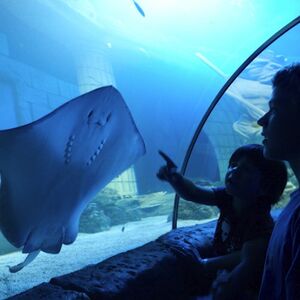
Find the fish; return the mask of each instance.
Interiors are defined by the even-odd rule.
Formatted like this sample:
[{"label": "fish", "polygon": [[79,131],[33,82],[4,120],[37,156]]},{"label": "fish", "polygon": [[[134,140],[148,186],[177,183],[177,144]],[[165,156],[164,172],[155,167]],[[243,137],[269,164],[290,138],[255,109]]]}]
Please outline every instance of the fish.
[{"label": "fish", "polygon": [[1,176],[0,197],[0,229],[6,239],[13,245],[28,254],[24,262],[10,268],[10,272],[18,272],[35,258],[40,251],[55,254],[59,253],[63,244],[68,245],[74,242],[78,233],[80,215],[93,197],[114,178],[131,166],[139,158],[146,152],[145,143],[122,96],[117,89],[111,86],[96,89],[71,100],[40,119],[28,124],[14,128],[0,131],[0,172]]},{"label": "fish", "polygon": [[139,4],[134,0],[133,1],[133,2],[138,12],[144,17],[145,17],[145,14],[143,10]]}]

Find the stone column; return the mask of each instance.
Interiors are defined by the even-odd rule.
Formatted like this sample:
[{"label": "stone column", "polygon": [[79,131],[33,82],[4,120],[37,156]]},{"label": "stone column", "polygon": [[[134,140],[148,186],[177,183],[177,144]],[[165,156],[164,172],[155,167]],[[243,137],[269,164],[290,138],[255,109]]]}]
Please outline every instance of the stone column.
[{"label": "stone column", "polygon": [[104,86],[108,85],[112,85],[116,86],[114,77],[112,67],[107,57],[105,49],[100,49],[95,47],[95,48],[88,49],[84,48],[83,52],[82,52],[77,59],[76,57],[78,86],[81,94],[86,93],[94,89]]},{"label": "stone column", "polygon": [[[101,48],[96,46],[92,47],[81,46],[82,51],[80,55],[76,57],[78,85],[80,93],[82,94],[103,86],[112,85],[116,87],[116,84],[111,63],[110,62],[105,48]],[[107,185],[107,187],[117,190],[121,195],[135,195],[137,191],[135,172],[133,167],[131,167],[116,178],[112,182]]]}]

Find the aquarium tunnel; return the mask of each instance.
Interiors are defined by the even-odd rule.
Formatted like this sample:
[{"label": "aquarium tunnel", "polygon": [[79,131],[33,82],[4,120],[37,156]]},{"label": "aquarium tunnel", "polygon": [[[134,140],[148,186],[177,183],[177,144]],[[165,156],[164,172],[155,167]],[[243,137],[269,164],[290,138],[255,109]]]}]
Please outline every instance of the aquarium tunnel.
[{"label": "aquarium tunnel", "polygon": [[[42,252],[20,272],[9,273],[7,266],[16,265],[27,258],[21,247],[13,246],[5,236],[13,236],[13,225],[0,235],[0,300],[12,296],[57,276],[69,273],[152,241],[173,229],[207,222],[218,217],[218,209],[188,202],[179,198],[168,184],[159,180],[155,174],[165,162],[158,153],[160,149],[170,156],[182,173],[198,184],[206,186],[222,186],[229,156],[235,148],[244,144],[261,142],[261,129],[255,121],[267,110],[271,92],[271,78],[280,68],[300,61],[300,2],[296,0],[236,0],[188,1],[172,0],[23,0],[0,0],[0,147],[5,149],[1,135],[9,131],[12,142],[22,141],[23,129],[34,127],[67,107],[70,100],[106,86],[113,86],[124,100],[136,128],[143,140],[146,151],[117,176],[110,168],[110,163],[120,165],[120,161],[114,162],[115,152],[121,157],[117,144],[112,145],[110,151],[99,153],[107,167],[100,171],[113,179],[93,195],[81,214],[76,239],[69,245],[65,245],[55,254]],[[20,178],[19,168],[26,166],[29,175],[41,156],[45,160],[46,153],[29,154],[32,145],[20,142],[19,156],[26,157],[25,161],[0,149],[0,161],[12,166],[9,170],[10,176],[34,187],[36,183],[33,177]],[[59,151],[59,138],[73,119],[66,113],[60,122],[52,122],[52,146]],[[40,168],[39,181],[48,180],[46,193],[52,193],[55,187],[64,187],[64,179],[49,175],[47,169]],[[6,216],[7,196],[2,190],[6,182],[4,166],[0,165],[1,181],[0,208]],[[283,208],[296,181],[291,172],[287,187],[279,206]],[[25,193],[21,203],[20,216],[35,209],[26,204],[30,195]],[[64,197],[58,201],[68,203],[68,195],[78,187],[74,185],[61,193]],[[114,130],[117,137],[127,128],[125,121]],[[122,137],[123,145],[134,152],[134,146]],[[85,143],[79,147],[82,154],[90,151]],[[20,218],[15,214],[11,219],[18,224]],[[43,199],[39,199],[37,205],[43,206]],[[56,211],[50,213],[54,222]]]}]

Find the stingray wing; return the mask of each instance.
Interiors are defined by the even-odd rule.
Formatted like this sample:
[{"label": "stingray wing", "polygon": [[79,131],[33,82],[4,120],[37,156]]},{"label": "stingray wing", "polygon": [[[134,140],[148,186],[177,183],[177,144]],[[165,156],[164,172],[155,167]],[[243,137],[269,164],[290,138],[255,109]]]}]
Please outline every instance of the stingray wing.
[{"label": "stingray wing", "polygon": [[102,188],[114,178],[135,162],[145,151],[144,142],[122,97],[116,89],[110,86],[97,89],[74,99],[65,104],[41,119],[27,125],[12,129],[0,131],[0,166],[1,178],[0,201],[0,228],[7,240],[17,247],[23,247],[23,253],[29,253],[40,250],[51,253],[59,253],[62,244],[71,244],[77,236],[80,215],[90,199]]}]

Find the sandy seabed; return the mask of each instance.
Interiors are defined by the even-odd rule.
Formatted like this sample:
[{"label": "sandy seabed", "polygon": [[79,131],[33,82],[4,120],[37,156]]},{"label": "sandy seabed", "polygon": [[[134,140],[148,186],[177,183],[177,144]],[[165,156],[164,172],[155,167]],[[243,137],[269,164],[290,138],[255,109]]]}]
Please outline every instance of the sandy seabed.
[{"label": "sandy seabed", "polygon": [[[0,256],[0,299],[5,299],[9,297],[31,288],[43,282],[47,282],[52,278],[78,270],[89,264],[95,264],[100,262],[107,258],[122,252],[141,246],[146,243],[155,239],[161,235],[171,230],[171,223],[167,221],[167,216],[146,217],[140,221],[114,226],[107,231],[91,234],[86,234],[80,233],[75,241],[72,245],[64,246],[59,254],[48,254],[41,252],[33,262],[17,273],[10,273],[7,266],[15,265],[21,262],[25,259],[26,255],[19,252],[15,252]],[[178,227],[193,225],[199,223],[207,222],[208,220],[199,221],[191,220],[178,222]],[[124,231],[121,230],[124,225]]]}]

